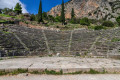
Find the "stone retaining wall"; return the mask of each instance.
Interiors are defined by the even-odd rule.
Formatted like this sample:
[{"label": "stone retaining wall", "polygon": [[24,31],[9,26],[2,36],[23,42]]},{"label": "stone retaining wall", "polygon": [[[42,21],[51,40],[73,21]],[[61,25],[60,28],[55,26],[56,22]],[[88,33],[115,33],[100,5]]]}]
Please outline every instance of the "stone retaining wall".
[{"label": "stone retaining wall", "polygon": [[[84,29],[84,30],[82,29],[70,31],[61,31],[45,29],[37,29],[26,27],[24,27],[16,25],[12,26],[7,26],[8,30],[12,33],[7,34],[4,32],[0,31],[1,33],[0,39],[1,43],[0,44],[1,48],[0,49],[6,53],[5,51],[7,51],[7,53],[11,53],[9,52],[10,50],[13,56],[13,53],[11,47],[12,47],[15,52],[15,54],[18,49],[20,46],[19,52],[20,50],[19,54],[24,55],[22,54],[21,53],[21,49],[23,50],[24,54],[31,55],[41,55],[58,54],[64,56],[87,56],[85,55],[94,56],[102,56],[109,57],[109,55],[119,55],[120,53],[120,28],[115,28],[113,29],[96,31]],[[14,38],[15,40],[15,41],[13,40]],[[8,45],[9,47],[7,47]],[[21,46],[23,47],[20,47]]]}]

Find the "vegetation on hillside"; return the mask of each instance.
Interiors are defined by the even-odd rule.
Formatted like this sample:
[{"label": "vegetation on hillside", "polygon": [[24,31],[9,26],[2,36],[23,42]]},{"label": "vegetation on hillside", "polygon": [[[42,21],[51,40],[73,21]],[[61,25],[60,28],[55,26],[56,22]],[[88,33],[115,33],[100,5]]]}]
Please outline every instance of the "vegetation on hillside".
[{"label": "vegetation on hillside", "polygon": [[37,17],[38,23],[43,22],[42,15],[42,1],[40,0],[39,11],[38,12],[38,16]]},{"label": "vegetation on hillside", "polygon": [[63,26],[65,23],[65,14],[64,5],[64,1],[62,0],[62,5],[61,16],[61,20]]},{"label": "vegetation on hillside", "polygon": [[22,13],[22,9],[21,4],[17,3],[14,9],[14,10],[17,14],[21,14]]},{"label": "vegetation on hillside", "polygon": [[[22,14],[22,8],[20,3],[17,3],[13,11],[13,9],[6,8],[2,10],[1,11],[0,17],[5,17],[10,18],[15,20],[17,19],[27,24],[31,24],[39,26],[39,25],[43,25],[47,27],[53,28],[66,29],[64,30],[68,29],[71,30],[69,29],[81,28],[85,28],[97,30],[106,29],[118,26],[120,25],[120,16],[116,18],[117,25],[115,22],[110,21],[106,21],[104,18],[99,20],[91,19],[90,19],[86,17],[81,18],[77,18],[75,15],[74,8],[71,9],[71,17],[70,19],[66,18],[65,17],[65,11],[64,0],[62,0],[61,9],[61,14],[57,14],[56,16],[48,15],[47,12],[42,12],[42,1],[40,0],[39,8],[38,13],[39,14],[31,14],[25,15],[27,14]],[[0,19],[0,23],[4,23],[10,21],[5,19]],[[27,15],[27,19],[26,17]]]},{"label": "vegetation on hillside", "polygon": [[116,18],[116,20],[120,26],[120,16]]}]

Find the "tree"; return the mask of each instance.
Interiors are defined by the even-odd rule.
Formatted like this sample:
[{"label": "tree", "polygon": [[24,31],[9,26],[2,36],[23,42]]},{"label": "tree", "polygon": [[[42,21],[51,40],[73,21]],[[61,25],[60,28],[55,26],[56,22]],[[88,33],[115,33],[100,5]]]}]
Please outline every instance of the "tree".
[{"label": "tree", "polygon": [[61,21],[63,26],[65,23],[65,15],[64,11],[65,13],[64,6],[64,1],[62,0],[62,4],[61,17]]},{"label": "tree", "polygon": [[14,10],[8,8],[4,8],[2,11],[3,14],[8,14]]},{"label": "tree", "polygon": [[2,9],[0,9],[0,15],[2,13]]},{"label": "tree", "polygon": [[38,14],[38,23],[43,22],[42,15],[42,1],[40,0],[40,2]]},{"label": "tree", "polygon": [[116,20],[120,26],[120,16],[116,18]]},{"label": "tree", "polygon": [[73,19],[75,17],[74,8],[72,8],[71,15],[71,19]]},{"label": "tree", "polygon": [[30,17],[30,19],[31,21],[35,21],[35,15],[33,13]]},{"label": "tree", "polygon": [[52,15],[48,15],[48,20],[54,22],[55,20],[53,16]]},{"label": "tree", "polygon": [[42,14],[43,19],[47,19],[46,20],[48,19],[47,13],[45,12],[44,12]]},{"label": "tree", "polygon": [[14,10],[17,14],[21,14],[22,13],[22,9],[21,4],[17,3],[14,9]]}]

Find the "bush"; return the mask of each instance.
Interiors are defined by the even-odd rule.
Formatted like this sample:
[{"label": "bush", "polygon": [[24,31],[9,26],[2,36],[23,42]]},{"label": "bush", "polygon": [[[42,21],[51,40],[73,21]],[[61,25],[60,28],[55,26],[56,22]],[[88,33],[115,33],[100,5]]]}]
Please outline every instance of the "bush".
[{"label": "bush", "polygon": [[7,15],[9,12],[13,12],[13,10],[8,8],[5,8],[1,11],[2,13]]},{"label": "bush", "polygon": [[95,24],[99,21],[94,19],[89,19],[90,23]]},{"label": "bush", "polygon": [[102,26],[95,26],[94,29],[96,30],[100,30],[105,28]]},{"label": "bush", "polygon": [[55,22],[61,22],[61,17],[60,16],[56,16],[55,18]]},{"label": "bush", "polygon": [[36,19],[35,15],[33,13],[30,17],[31,22],[32,21],[35,21]]},{"label": "bush", "polygon": [[45,12],[42,13],[43,19],[47,20],[48,18],[47,13]]},{"label": "bush", "polygon": [[114,27],[114,23],[110,21],[104,21],[102,25],[103,26],[110,27]]},{"label": "bush", "polygon": [[120,26],[120,16],[116,18],[116,20]]},{"label": "bush", "polygon": [[74,19],[69,20],[70,23],[75,24],[80,24],[80,19],[72,18]]},{"label": "bush", "polygon": [[86,25],[89,26],[90,24],[90,23],[89,19],[85,17],[86,18],[82,18],[80,21],[81,26],[82,25]]},{"label": "bush", "polygon": [[52,15],[48,15],[48,20],[54,22],[55,20],[53,16]]},{"label": "bush", "polygon": [[75,24],[76,24],[75,19],[71,19],[70,22],[70,23]]}]

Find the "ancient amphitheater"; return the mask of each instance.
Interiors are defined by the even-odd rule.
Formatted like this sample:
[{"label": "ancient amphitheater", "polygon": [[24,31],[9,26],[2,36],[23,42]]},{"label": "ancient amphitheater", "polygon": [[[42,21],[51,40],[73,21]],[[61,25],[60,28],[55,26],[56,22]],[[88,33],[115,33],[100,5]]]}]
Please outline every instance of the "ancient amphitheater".
[{"label": "ancient amphitheater", "polygon": [[0,33],[0,50],[2,54],[2,56],[31,56],[35,55],[40,56],[51,55],[57,55],[59,52],[59,56],[97,56],[112,57],[116,57],[114,58],[120,57],[120,28],[117,28],[105,30],[95,30],[97,31],[85,29],[80,29],[68,31],[51,30],[47,29],[37,29],[26,27],[21,26],[17,25],[13,25],[15,26],[6,26],[7,32],[2,31],[2,27],[1,26]]}]

